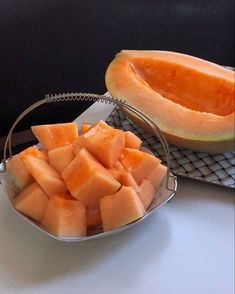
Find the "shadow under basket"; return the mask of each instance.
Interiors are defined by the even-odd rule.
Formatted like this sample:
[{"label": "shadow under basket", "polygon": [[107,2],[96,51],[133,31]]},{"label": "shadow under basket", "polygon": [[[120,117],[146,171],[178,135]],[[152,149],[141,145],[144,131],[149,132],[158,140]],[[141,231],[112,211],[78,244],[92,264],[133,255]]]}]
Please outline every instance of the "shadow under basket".
[{"label": "shadow under basket", "polygon": [[[155,211],[170,200],[175,195],[177,188],[177,178],[170,172],[170,154],[168,144],[158,127],[146,116],[141,112],[124,101],[115,99],[101,95],[86,93],[67,93],[69,94],[47,95],[45,99],[40,100],[23,111],[16,120],[12,126],[7,136],[4,148],[4,157],[1,163],[0,168],[1,183],[11,206],[17,214],[36,228],[47,235],[61,241],[70,242],[78,242],[96,238],[100,238],[112,235],[123,231],[141,222],[149,216]],[[147,124],[156,138],[161,144],[164,154],[164,158],[160,158],[166,163],[167,169],[167,174],[145,215],[141,218],[133,222],[119,228],[109,231],[104,232],[100,229],[89,231],[87,236],[83,237],[61,237],[53,234],[47,230],[38,223],[16,210],[13,205],[13,202],[19,191],[15,186],[11,176],[7,169],[7,162],[12,158],[11,141],[12,135],[15,127],[22,118],[35,109],[43,104],[50,103],[65,102],[67,103],[72,101],[80,102],[85,101],[91,101],[95,102],[97,101],[108,104],[112,104],[120,109],[127,110],[137,116]],[[144,148],[144,151],[151,152],[151,150]]]}]

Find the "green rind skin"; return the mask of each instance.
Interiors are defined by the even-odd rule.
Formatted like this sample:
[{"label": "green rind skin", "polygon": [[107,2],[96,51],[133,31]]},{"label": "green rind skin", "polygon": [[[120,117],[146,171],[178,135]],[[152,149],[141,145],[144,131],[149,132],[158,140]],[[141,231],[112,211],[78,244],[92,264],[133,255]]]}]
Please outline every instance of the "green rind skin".
[{"label": "green rind skin", "polygon": [[[202,152],[210,154],[219,154],[224,153],[231,152],[235,150],[235,144],[234,135],[233,137],[226,140],[222,140],[222,141],[216,138],[215,139],[214,141],[207,141],[202,139],[204,138],[201,138],[197,140],[191,140],[186,138],[178,137],[168,133],[162,132],[168,142],[177,146],[190,149],[196,151]],[[128,111],[126,109],[122,109],[130,118],[131,120],[143,128],[150,132],[152,132],[152,131],[149,126],[148,126],[139,118],[132,114]]]}]

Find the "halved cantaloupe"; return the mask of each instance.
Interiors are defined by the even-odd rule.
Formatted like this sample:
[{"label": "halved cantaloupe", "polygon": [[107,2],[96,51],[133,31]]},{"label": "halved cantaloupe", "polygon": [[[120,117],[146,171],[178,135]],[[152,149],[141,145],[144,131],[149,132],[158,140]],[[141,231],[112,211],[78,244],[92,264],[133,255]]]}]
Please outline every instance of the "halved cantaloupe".
[{"label": "halved cantaloupe", "polygon": [[100,201],[100,209],[102,221],[103,229],[104,231],[108,231],[113,229],[118,228],[134,221],[144,216],[146,212],[144,207],[140,199],[135,190],[131,187],[127,187],[123,186],[119,191],[114,194],[103,197]]},{"label": "halved cantaloupe", "polygon": [[26,156],[29,155],[39,158],[43,160],[47,161],[48,159],[47,155],[42,151],[38,150],[37,146],[32,146],[27,148],[21,152],[13,156],[10,161],[7,162],[7,168],[13,180],[16,187],[20,190],[24,189],[26,187],[33,182],[33,178],[31,174],[30,174],[23,161]]},{"label": "halved cantaloupe", "polygon": [[160,162],[146,177],[146,179],[150,181],[151,185],[152,184],[156,191],[158,190],[167,174],[167,167],[163,165]]},{"label": "halved cantaloupe", "polygon": [[40,159],[32,157],[33,156],[28,156],[24,158],[24,164],[35,180],[41,187],[46,193],[49,197],[56,193],[63,193],[67,191],[67,188],[59,173],[55,170],[46,162]]},{"label": "halved cantaloupe", "polygon": [[140,185],[139,187],[138,194],[146,210],[147,210],[150,205],[152,202],[156,194],[156,191],[153,186],[150,182],[149,180],[144,179]]},{"label": "halved cantaloupe", "polygon": [[84,206],[77,200],[72,197],[68,194],[56,194],[49,199],[48,203],[41,225],[52,233],[57,236],[64,237],[75,237],[86,236],[87,229],[86,220],[86,210]]},{"label": "halved cantaloupe", "polygon": [[86,211],[87,225],[87,229],[91,229],[95,228],[99,226],[101,226],[102,222],[101,218],[100,209],[98,208],[87,208]]},{"label": "halved cantaloupe", "polygon": [[120,156],[124,148],[125,144],[124,134],[123,131],[113,128],[101,120],[81,136],[84,140],[84,144],[87,149],[105,166],[110,168],[114,167]]},{"label": "halved cantaloupe", "polygon": [[65,168],[69,165],[75,156],[74,155],[74,148],[73,144],[68,144],[70,145],[67,145],[50,150],[48,153],[49,162],[50,164],[57,172],[62,173]]},{"label": "halved cantaloupe", "polygon": [[129,148],[140,149],[141,144],[142,142],[140,138],[133,133],[129,131],[125,131],[124,133],[125,141],[125,147]]},{"label": "halved cantaloupe", "polygon": [[138,150],[129,148],[125,148],[120,159],[121,164],[130,172],[138,184],[157,166],[160,162],[160,160],[156,157],[148,153]]},{"label": "halved cantaloupe", "polygon": [[40,223],[42,219],[46,209],[48,202],[48,198],[47,196],[37,183],[34,182],[29,186],[22,191],[15,199],[13,204],[16,209],[34,220]]},{"label": "halved cantaloupe", "polygon": [[[234,85],[235,77],[234,72],[213,63],[191,56],[179,53],[163,51],[151,51],[123,50],[116,56],[107,69],[105,79],[107,88],[109,92],[113,97],[125,100],[130,104],[140,110],[155,122],[171,143],[196,150],[213,153],[224,152],[234,150],[234,139],[235,135],[234,124],[235,116]],[[136,117],[129,113],[133,119],[146,128],[144,123]]]},{"label": "halved cantaloupe", "polygon": [[63,146],[74,142],[78,136],[78,131],[77,124],[73,122],[71,123],[64,123],[45,125],[32,126],[31,129],[35,136],[42,145],[48,150],[49,150]]},{"label": "halved cantaloupe", "polygon": [[86,149],[82,149],[77,155],[74,159],[61,174],[72,196],[73,196],[79,200],[86,206],[90,208],[97,208],[99,205],[99,199],[104,196],[110,194],[115,193],[120,187],[120,183],[112,177],[110,173],[98,162],[96,158],[91,155]]}]

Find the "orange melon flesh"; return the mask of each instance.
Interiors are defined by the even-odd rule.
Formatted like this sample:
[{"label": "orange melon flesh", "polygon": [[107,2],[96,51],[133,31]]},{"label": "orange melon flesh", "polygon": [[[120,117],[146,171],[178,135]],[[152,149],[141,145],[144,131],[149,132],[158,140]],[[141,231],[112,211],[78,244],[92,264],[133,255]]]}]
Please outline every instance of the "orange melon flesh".
[{"label": "orange melon flesh", "polygon": [[111,127],[101,120],[89,130],[85,133],[82,136],[84,140],[84,144],[88,151],[90,151],[101,163],[107,167],[111,168],[115,165],[119,158],[123,150],[125,145],[125,141],[123,131],[115,129]]},{"label": "orange melon flesh", "polygon": [[87,227],[87,229],[91,229],[96,228],[96,227],[101,226],[102,222],[101,218],[100,209],[98,208],[87,208],[86,211]]},{"label": "orange melon flesh", "polygon": [[67,188],[65,184],[61,178],[59,173],[55,170],[46,162],[40,159],[32,157],[33,156],[26,156],[24,160],[24,164],[35,180],[41,187],[44,190],[48,196],[51,196],[56,193],[63,193],[67,191]]},{"label": "orange melon flesh", "polygon": [[120,183],[124,186],[128,186],[132,187],[135,191],[139,191],[139,187],[130,172],[126,171],[122,171],[120,175]]},{"label": "orange melon flesh", "polygon": [[23,161],[25,157],[25,156],[30,155],[44,160],[48,160],[47,156],[43,151],[39,151],[37,147],[38,146],[32,146],[27,148],[21,152],[13,156],[10,161],[7,162],[7,168],[11,175],[13,180],[16,187],[17,188],[21,190],[23,189],[33,182],[34,180],[31,174],[30,174]]},{"label": "orange melon flesh", "polygon": [[43,218],[41,225],[53,234],[57,236],[64,237],[79,237],[86,236],[87,231],[86,218],[86,210],[84,206],[77,200],[72,197],[68,194],[55,194],[49,200],[48,205]]},{"label": "orange melon flesh", "polygon": [[161,164],[158,164],[146,177],[146,179],[150,181],[151,185],[152,184],[156,191],[158,190],[167,174],[167,167]]},{"label": "orange melon flesh", "polygon": [[120,161],[124,168],[128,170],[132,175],[138,184],[157,166],[160,162],[160,160],[156,157],[148,153],[138,150],[129,148],[125,148],[122,154]]},{"label": "orange melon flesh", "polygon": [[67,145],[53,149],[48,152],[49,162],[50,164],[57,172],[62,173],[65,168],[70,164],[74,157],[74,147],[72,144],[68,144],[70,145]]},{"label": "orange melon flesh", "polygon": [[87,123],[83,123],[81,127],[81,134],[82,134],[89,130],[92,126],[91,124]]},{"label": "orange melon flesh", "polygon": [[118,161],[114,167],[112,168],[107,168],[108,172],[119,182],[121,183],[121,175],[124,170],[124,168],[119,161]]},{"label": "orange melon flesh", "polygon": [[46,209],[48,202],[48,198],[44,192],[37,183],[34,182],[29,186],[22,191],[15,199],[13,204],[15,208],[16,209],[20,212],[26,215],[34,220],[40,223],[42,219]]},{"label": "orange melon flesh", "polygon": [[77,124],[73,122],[71,123],[62,123],[58,124],[44,125],[32,126],[31,129],[35,136],[42,145],[48,150],[49,150],[73,143],[78,136],[78,131]]},{"label": "orange melon flesh", "polygon": [[99,199],[106,195],[114,193],[120,188],[120,183],[112,177],[110,173],[86,150],[82,149],[76,156],[74,159],[61,174],[72,196],[73,196],[79,200],[86,206],[90,208],[97,208],[99,205]]},{"label": "orange melon flesh", "polygon": [[115,166],[114,166],[117,170],[121,170],[120,171],[124,169],[123,165],[119,162],[121,161],[117,161]]},{"label": "orange melon flesh", "polygon": [[125,147],[128,148],[140,149],[141,144],[142,142],[140,138],[138,137],[133,133],[129,131],[125,131],[127,132],[124,132],[125,142]]},{"label": "orange melon flesh", "polygon": [[[145,113],[161,130],[166,136],[169,141],[177,145],[201,151],[214,153],[229,151],[233,150],[235,109],[234,92],[234,85],[235,77],[234,72],[212,63],[195,57],[179,53],[163,51],[142,51],[122,50],[111,63],[107,69],[105,78],[108,91],[113,97],[125,100],[130,104]],[[140,124],[145,125],[137,119]]]},{"label": "orange melon flesh", "polygon": [[27,157],[29,155],[43,160],[48,161],[48,157],[47,152],[46,150],[39,150],[37,146],[36,145],[32,145],[34,146],[31,146],[22,151],[18,154],[21,160],[23,161],[25,157]]},{"label": "orange melon flesh", "polygon": [[117,180],[117,181],[121,183],[121,177],[122,171],[119,170],[115,168],[111,168],[109,169],[108,167],[107,171],[111,174],[111,176]]},{"label": "orange melon flesh", "polygon": [[103,229],[105,231],[107,231],[121,227],[130,223],[144,216],[146,212],[142,203],[139,197],[135,191],[132,187],[127,187],[123,186],[119,191],[114,194],[103,197],[100,201],[100,209],[102,221]]},{"label": "orange melon flesh", "polygon": [[34,180],[32,176],[29,172],[25,166],[23,162],[19,157],[18,155],[14,155],[11,159],[11,160],[7,162],[7,169],[10,173],[10,175],[14,183],[15,187],[21,190],[23,189],[33,182]]},{"label": "orange melon flesh", "polygon": [[[229,82],[221,79],[219,84],[217,79],[212,79],[209,75],[203,77],[201,73],[190,68],[183,67],[180,65],[167,60],[159,59],[154,60],[150,58],[140,58],[134,62],[133,61],[132,67],[138,76],[143,80],[155,91],[165,98],[192,110],[203,112],[212,113],[223,116],[231,114],[234,110],[234,102],[232,98],[234,93],[234,90]],[[193,83],[197,83],[197,88]],[[223,88],[221,88],[221,83],[223,83]],[[156,74],[160,72],[162,74]]]},{"label": "orange melon flesh", "polygon": [[148,209],[154,198],[156,194],[156,191],[153,186],[150,182],[150,181],[144,179],[140,185],[139,188],[138,194],[146,210]]},{"label": "orange melon flesh", "polygon": [[85,148],[84,140],[82,136],[80,135],[73,143],[74,150],[74,154],[75,156],[79,153],[81,149]]}]

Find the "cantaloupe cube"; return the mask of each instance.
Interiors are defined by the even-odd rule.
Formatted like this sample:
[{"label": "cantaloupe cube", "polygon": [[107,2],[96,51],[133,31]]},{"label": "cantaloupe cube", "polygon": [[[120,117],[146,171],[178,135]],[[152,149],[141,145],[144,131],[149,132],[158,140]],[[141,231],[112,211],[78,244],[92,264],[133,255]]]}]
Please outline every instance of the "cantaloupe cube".
[{"label": "cantaloupe cube", "polygon": [[71,123],[64,123],[56,124],[44,125],[32,126],[31,129],[35,136],[42,145],[48,150],[49,150],[73,143],[78,136],[78,131],[77,124],[73,122]]},{"label": "cantaloupe cube", "polygon": [[24,189],[26,187],[34,181],[34,180],[31,174],[30,174],[23,161],[24,158],[29,155],[42,159],[47,161],[48,159],[47,155],[42,151],[38,150],[37,146],[32,146],[27,148],[21,152],[13,156],[10,161],[7,162],[7,170],[9,171],[12,178],[15,186],[20,190]]},{"label": "cantaloupe cube", "polygon": [[87,123],[83,123],[81,127],[81,132],[80,133],[82,134],[89,130],[92,126],[92,124]]},{"label": "cantaloupe cube", "polygon": [[100,121],[81,136],[84,138],[84,144],[88,151],[89,151],[105,166],[110,168],[114,167],[120,156],[123,150],[125,145],[124,132],[113,128],[108,125],[103,121]]},{"label": "cantaloupe cube", "polygon": [[101,226],[102,220],[101,222],[101,218],[100,209],[98,208],[87,208],[86,210],[87,226],[88,229],[97,228],[95,227]]},{"label": "cantaloupe cube", "polygon": [[114,194],[103,197],[100,201],[100,209],[102,221],[103,229],[104,231],[108,231],[113,229],[118,228],[134,221],[144,216],[146,212],[144,207],[140,199],[135,190],[131,187],[127,187],[123,186],[119,191]]},{"label": "cantaloupe cube", "polygon": [[21,160],[23,161],[25,157],[29,156],[28,155],[44,160],[44,161],[48,161],[48,155],[46,150],[39,150],[37,146],[36,145],[32,145],[34,146],[31,146],[22,151],[18,154]]},{"label": "cantaloupe cube", "polygon": [[121,176],[122,172],[121,171],[116,169],[117,168],[110,168],[106,170],[111,174],[111,176],[117,180],[119,182],[121,182]]},{"label": "cantaloupe cube", "polygon": [[49,163],[57,172],[62,173],[65,168],[69,165],[75,156],[74,155],[74,147],[72,144],[68,144],[70,145],[67,145],[53,149],[48,152]]},{"label": "cantaloupe cube", "polygon": [[26,156],[24,160],[24,164],[35,180],[41,187],[46,193],[49,197],[56,193],[63,193],[67,191],[67,188],[59,173],[55,170],[46,162],[40,159],[32,157],[33,156]]},{"label": "cantaloupe cube", "polygon": [[152,202],[156,194],[156,191],[153,186],[148,180],[144,179],[140,185],[139,188],[138,194],[146,210],[147,210],[150,205]]},{"label": "cantaloupe cube", "polygon": [[42,219],[46,209],[48,202],[48,198],[44,192],[37,183],[34,182],[29,186],[22,191],[15,199],[13,204],[16,209],[34,220],[40,223]]},{"label": "cantaloupe cube", "polygon": [[139,188],[139,187],[136,182],[132,175],[131,176],[130,172],[124,170],[121,172],[120,179],[120,183],[124,186],[129,186],[133,188],[134,190],[138,192]]},{"label": "cantaloupe cube", "polygon": [[65,237],[75,237],[86,236],[87,231],[86,218],[86,210],[84,206],[77,200],[72,197],[68,194],[55,194],[50,198],[42,221],[41,225],[56,236]]},{"label": "cantaloupe cube", "polygon": [[32,176],[27,169],[22,161],[19,157],[18,155],[14,155],[11,159],[11,160],[7,162],[7,169],[10,173],[12,179],[16,188],[17,188],[20,190],[24,189],[26,187],[34,181],[33,177]]},{"label": "cantaloupe cube", "polygon": [[160,160],[156,157],[148,153],[138,150],[130,148],[125,148],[120,159],[121,164],[130,172],[138,184],[157,166],[160,162]]},{"label": "cantaloupe cube", "polygon": [[121,175],[124,170],[124,168],[119,161],[118,161],[113,168],[107,168],[108,171],[115,179],[121,183]]},{"label": "cantaloupe cube", "polygon": [[147,175],[146,179],[149,180],[155,189],[157,191],[161,185],[163,181],[166,176],[167,172],[167,167],[161,164],[159,164]]},{"label": "cantaloupe cube", "polygon": [[127,148],[140,149],[140,147],[142,142],[140,138],[133,133],[129,131],[125,131],[124,133],[125,141],[125,147]]},{"label": "cantaloupe cube", "polygon": [[73,143],[74,150],[74,154],[75,156],[79,153],[81,149],[85,148],[84,140],[82,136],[80,135]]},{"label": "cantaloupe cube", "polygon": [[120,183],[112,177],[108,171],[86,150],[82,149],[76,156],[74,159],[61,174],[72,196],[73,196],[79,200],[86,206],[90,208],[94,208],[98,207],[100,198],[106,195],[114,193],[120,188]]},{"label": "cantaloupe cube", "polygon": [[118,170],[123,170],[124,168],[122,164],[119,162],[121,161],[117,161],[114,167],[115,168]]}]

